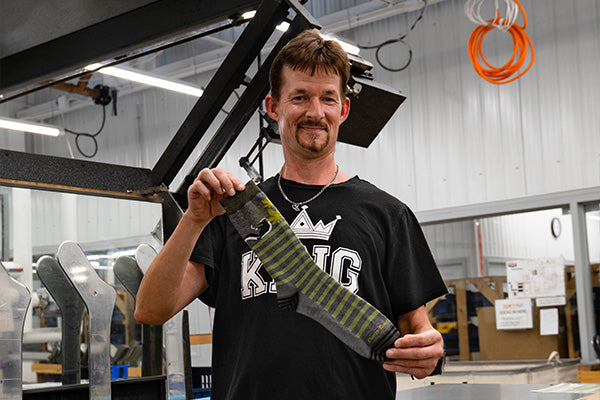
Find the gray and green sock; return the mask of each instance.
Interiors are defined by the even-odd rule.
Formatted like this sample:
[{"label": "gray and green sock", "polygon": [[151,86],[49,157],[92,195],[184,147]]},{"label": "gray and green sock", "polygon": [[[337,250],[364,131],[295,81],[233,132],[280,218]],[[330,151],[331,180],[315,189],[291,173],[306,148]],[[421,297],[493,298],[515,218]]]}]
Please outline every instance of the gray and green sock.
[{"label": "gray and green sock", "polygon": [[319,268],[278,210],[260,189],[251,181],[246,184],[246,189],[232,197],[225,198],[221,202],[226,210],[233,225],[253,251],[257,254],[263,266],[276,283],[278,303],[279,307],[286,310],[294,310],[318,322],[351,348],[364,357],[379,361],[385,361],[385,351],[393,346],[395,340],[399,338],[400,334],[393,323],[373,306],[359,296],[351,292]]}]

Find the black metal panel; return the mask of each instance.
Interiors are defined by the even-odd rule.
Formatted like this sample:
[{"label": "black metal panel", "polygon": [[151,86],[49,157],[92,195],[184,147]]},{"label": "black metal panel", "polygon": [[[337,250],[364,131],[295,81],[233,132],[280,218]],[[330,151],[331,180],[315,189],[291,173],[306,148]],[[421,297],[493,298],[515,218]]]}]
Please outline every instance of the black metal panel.
[{"label": "black metal panel", "polygon": [[113,195],[117,192],[125,194],[129,191],[141,190],[150,187],[150,169],[137,168],[111,164],[63,158],[58,157],[5,150],[0,150],[0,183],[15,186],[35,187],[41,189],[49,189],[61,191],[77,192],[79,188],[85,191],[93,191],[97,194]]},{"label": "black metal panel", "polygon": [[186,400],[190,400],[194,398],[193,395],[193,378],[192,371],[191,350],[189,322],[189,314],[187,310],[184,310],[182,317],[182,344],[183,348],[184,368],[184,377],[186,396]]},{"label": "black metal panel", "polygon": [[347,119],[340,127],[338,141],[359,146],[366,148],[370,145],[406,98],[403,94],[394,89],[371,80],[358,78],[353,78],[361,87],[361,91],[357,96],[351,99],[351,104],[350,113]]},{"label": "black metal panel", "polygon": [[289,6],[280,0],[265,0],[259,7],[255,16],[249,23],[223,62],[206,88],[204,92],[185,120],[161,157],[152,170],[152,181],[157,185],[162,184],[169,185],[177,174],[231,94],[243,81],[247,70],[270,36],[276,25],[280,23],[287,14]]},{"label": "black metal panel", "polygon": [[[111,382],[111,396],[112,400],[162,400],[166,399],[166,377],[162,375],[144,378],[133,378],[125,380],[120,380]],[[23,390],[23,394],[22,398],[25,400],[85,400],[89,399],[89,384],[80,384],[78,385],[67,385],[44,388],[32,389]]]},{"label": "black metal panel", "polygon": [[0,90],[5,92],[73,72],[77,69],[94,62],[102,61],[122,55],[176,35],[206,26],[222,20],[239,12],[255,8],[259,0],[177,0],[160,0],[118,16],[12,55],[0,59]]},{"label": "black metal panel", "polygon": [[142,327],[142,344],[143,348],[142,357],[142,377],[161,375],[163,368],[163,325],[150,325],[144,324]]},{"label": "black metal panel", "polygon": [[[178,201],[174,198],[172,193],[168,192],[161,192],[157,194],[163,199],[162,208],[162,219],[163,243],[165,243],[170,237],[174,231],[180,220],[183,214],[183,212],[179,205]],[[182,196],[186,198],[186,196]]]}]

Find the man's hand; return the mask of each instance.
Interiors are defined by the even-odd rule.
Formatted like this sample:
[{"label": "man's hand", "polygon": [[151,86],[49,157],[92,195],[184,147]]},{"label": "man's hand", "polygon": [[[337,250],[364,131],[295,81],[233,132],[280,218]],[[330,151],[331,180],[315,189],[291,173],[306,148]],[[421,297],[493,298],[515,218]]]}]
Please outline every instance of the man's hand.
[{"label": "man's hand", "polygon": [[421,333],[407,334],[394,342],[395,347],[387,350],[385,355],[392,361],[388,361],[383,364],[384,369],[389,371],[410,374],[419,379],[425,378],[431,374],[435,368],[439,359],[442,357],[444,352],[442,335],[436,330],[432,328]]},{"label": "man's hand", "polygon": [[234,175],[219,168],[210,169],[206,168],[199,173],[192,185],[188,188],[188,209],[186,213],[198,221],[207,221],[225,212],[219,201],[225,197],[235,195],[236,191],[241,191],[245,189],[244,184]]}]

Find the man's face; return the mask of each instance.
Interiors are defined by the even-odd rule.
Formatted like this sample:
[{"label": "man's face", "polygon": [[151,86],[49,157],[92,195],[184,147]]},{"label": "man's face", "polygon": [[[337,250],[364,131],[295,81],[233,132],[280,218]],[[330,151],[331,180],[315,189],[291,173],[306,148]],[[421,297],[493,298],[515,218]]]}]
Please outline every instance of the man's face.
[{"label": "man's face", "polygon": [[340,76],[333,74],[328,74],[318,70],[312,75],[308,73],[293,70],[287,66],[282,69],[282,84],[278,101],[271,96],[267,96],[265,103],[269,116],[278,122],[282,144],[285,149],[303,158],[316,158],[334,151],[340,124],[347,118],[349,111],[349,101],[340,91]]}]

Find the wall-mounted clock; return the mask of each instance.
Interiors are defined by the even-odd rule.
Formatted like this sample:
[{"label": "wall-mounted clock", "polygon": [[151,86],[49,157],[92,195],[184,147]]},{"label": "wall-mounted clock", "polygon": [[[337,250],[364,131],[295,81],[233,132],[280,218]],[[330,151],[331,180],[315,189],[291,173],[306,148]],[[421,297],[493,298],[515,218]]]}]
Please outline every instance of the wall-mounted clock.
[{"label": "wall-mounted clock", "polygon": [[554,238],[558,238],[560,236],[562,228],[560,219],[558,217],[554,217],[551,221],[551,233]]}]

